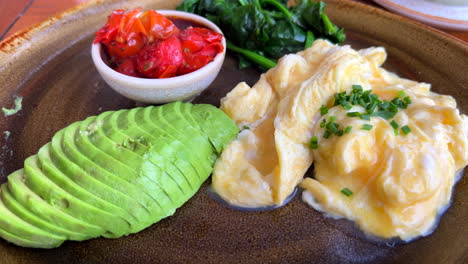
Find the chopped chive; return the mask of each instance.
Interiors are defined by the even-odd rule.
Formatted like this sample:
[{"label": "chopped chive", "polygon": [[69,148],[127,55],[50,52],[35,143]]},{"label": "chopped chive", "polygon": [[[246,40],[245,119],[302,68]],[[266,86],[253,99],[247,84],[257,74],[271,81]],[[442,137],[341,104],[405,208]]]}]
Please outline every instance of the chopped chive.
[{"label": "chopped chive", "polygon": [[330,116],[329,118],[329,122],[333,122],[336,121],[336,116]]},{"label": "chopped chive", "polygon": [[405,96],[405,94],[404,90],[400,90],[398,93],[398,98],[401,98]]},{"label": "chopped chive", "polygon": [[343,104],[342,105],[345,110],[350,110],[352,107],[352,105],[347,102],[346,102]]},{"label": "chopped chive", "polygon": [[342,136],[344,132],[343,130],[337,130],[339,131],[335,132],[335,135],[340,136]]},{"label": "chopped chive", "polygon": [[389,105],[389,102],[388,101],[384,101],[383,103],[379,105],[379,108],[383,110],[384,110],[388,109]]},{"label": "chopped chive", "polygon": [[399,135],[399,133],[398,129],[394,129],[394,132],[395,136]]},{"label": "chopped chive", "polygon": [[251,128],[247,126],[243,126],[243,130],[249,130]]},{"label": "chopped chive", "polygon": [[330,131],[325,131],[323,135],[324,138],[328,139],[330,136],[331,135]]},{"label": "chopped chive", "polygon": [[401,131],[406,135],[410,133],[411,131],[410,127],[408,125],[404,125],[406,126],[401,127]]},{"label": "chopped chive", "polygon": [[390,102],[389,105],[388,110],[393,112],[397,112],[398,110],[398,105],[394,104],[396,103]]},{"label": "chopped chive", "polygon": [[394,129],[398,129],[399,125],[398,124],[395,120],[392,120],[390,123],[390,124]]},{"label": "chopped chive", "polygon": [[311,139],[310,143],[310,147],[313,149],[317,149],[318,147],[318,140],[317,136],[313,136]]},{"label": "chopped chive", "polygon": [[356,117],[360,116],[360,113],[358,112],[349,112],[348,111],[347,116],[352,117]]},{"label": "chopped chive", "polygon": [[329,109],[324,105],[323,104],[320,108],[321,117],[322,116],[324,115],[327,114]]},{"label": "chopped chive", "polygon": [[369,121],[370,119],[370,115],[368,114],[360,114],[360,117],[361,119]]},{"label": "chopped chive", "polygon": [[338,130],[339,125],[338,124],[334,122],[329,122],[331,123],[328,123],[326,127],[333,133],[336,133]]},{"label": "chopped chive", "polygon": [[408,96],[402,99],[404,100],[406,104],[411,104],[412,102],[410,97]]},{"label": "chopped chive", "polygon": [[358,92],[363,91],[363,89],[361,85],[352,85],[352,87],[353,91]]},{"label": "chopped chive", "polygon": [[377,111],[373,113],[372,112],[372,116],[379,117],[383,118],[387,120],[393,118],[395,116],[396,112],[387,111],[383,110],[378,110],[380,111]]},{"label": "chopped chive", "polygon": [[346,187],[342,189],[341,192],[342,193],[348,197],[352,195],[354,193],[348,188]]},{"label": "chopped chive", "polygon": [[364,100],[365,99],[361,98],[359,99],[359,103],[362,107],[366,108],[367,104]]},{"label": "chopped chive", "polygon": [[369,114],[372,114],[377,106],[377,102],[373,101],[375,102],[373,102],[369,105],[367,109]]},{"label": "chopped chive", "polygon": [[361,130],[371,130],[373,127],[373,125],[368,124],[364,124],[363,126],[362,124]]},{"label": "chopped chive", "polygon": [[327,120],[323,119],[320,124],[320,127],[323,128],[326,126],[326,121]]},{"label": "chopped chive", "polygon": [[344,131],[344,133],[348,134],[349,133],[351,132],[352,128],[352,126],[347,126]]}]

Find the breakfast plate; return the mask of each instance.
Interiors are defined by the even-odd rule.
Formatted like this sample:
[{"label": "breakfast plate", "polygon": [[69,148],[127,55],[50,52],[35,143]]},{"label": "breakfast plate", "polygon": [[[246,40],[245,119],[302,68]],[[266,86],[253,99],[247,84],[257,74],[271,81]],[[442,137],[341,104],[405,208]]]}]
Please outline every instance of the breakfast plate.
[{"label": "breakfast plate", "polygon": [[394,12],[414,19],[435,27],[452,30],[468,30],[468,2],[461,0],[433,0],[429,1],[423,0],[375,0],[375,2]]},{"label": "breakfast plate", "polygon": [[[371,241],[349,221],[328,218],[308,207],[297,196],[284,206],[274,210],[258,212],[245,212],[229,208],[212,198],[208,182],[198,193],[172,216],[138,233],[118,239],[95,239],[83,242],[67,242],[57,249],[43,250],[21,248],[0,240],[0,258],[6,263],[253,263],[422,263],[458,263],[466,261],[468,254],[468,212],[464,206],[468,201],[468,183],[464,175],[455,188],[452,205],[443,216],[438,227],[432,235],[407,244],[396,244]],[[95,32],[102,24],[111,10],[119,8],[135,8],[130,1],[92,1],[48,20],[27,31],[19,33],[0,44],[0,98],[3,107],[13,107],[14,96],[23,96],[23,107],[17,114],[2,118],[1,132],[10,131],[2,140],[0,182],[6,182],[6,175],[23,166],[23,160],[34,153],[60,129],[73,122],[104,111],[136,107],[144,104],[134,102],[114,92],[100,77],[93,65],[89,49]],[[389,56],[385,68],[411,79],[432,83],[434,91],[456,97],[461,113],[468,113],[468,77],[465,72],[468,55],[468,46],[452,37],[386,12],[348,1],[326,1],[326,11],[333,22],[344,28],[347,34],[347,43],[357,49],[374,45],[386,47]],[[194,99],[193,103],[207,103],[219,106],[220,99],[240,81],[245,81],[251,85],[258,80],[260,72],[254,69],[237,70],[237,57],[228,53],[220,75],[208,89]],[[144,8],[173,9],[179,1],[143,1],[137,3]]]}]

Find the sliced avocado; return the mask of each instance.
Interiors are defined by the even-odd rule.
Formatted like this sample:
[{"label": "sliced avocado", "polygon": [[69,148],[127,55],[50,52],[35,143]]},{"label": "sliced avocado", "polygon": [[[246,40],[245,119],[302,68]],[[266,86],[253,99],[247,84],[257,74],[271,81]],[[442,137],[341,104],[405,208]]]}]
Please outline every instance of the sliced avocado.
[{"label": "sliced avocado", "polygon": [[[123,110],[104,114],[73,124],[57,133],[50,143],[41,148],[37,156],[32,156],[25,161],[25,169],[10,175],[4,193],[0,193],[2,204],[14,216],[22,222],[13,228],[0,224],[0,236],[16,244],[28,246],[53,247],[58,246],[49,239],[59,235],[63,239],[71,238],[74,233],[76,238],[104,236],[109,237],[116,237],[138,231],[171,214],[193,195],[212,170],[214,152],[222,150],[225,144],[234,138],[238,131],[234,123],[219,109],[207,107],[195,110],[190,104],[176,103],[155,108],[153,112],[145,109]],[[72,234],[69,236],[54,232],[52,225],[59,229],[68,228]],[[230,121],[225,128],[221,126],[226,120]],[[30,235],[38,234],[42,237],[36,238]]]},{"label": "sliced avocado", "polygon": [[198,125],[199,129],[209,137],[210,141],[216,150],[216,154],[220,154],[227,142],[229,142],[236,138],[239,131],[237,127],[229,117],[225,113],[218,109],[214,106],[205,104],[192,105],[192,115],[195,121],[195,124]]},{"label": "sliced avocado", "polygon": [[[171,201],[167,194],[158,183],[148,176],[152,173],[141,173],[146,171],[156,173],[153,168],[148,168],[142,169],[143,157],[131,151],[127,148],[121,146],[121,144],[112,140],[104,133],[104,129],[99,129],[89,135],[89,139],[94,145],[99,147],[100,149],[130,168],[129,174],[133,174],[129,178],[133,184],[145,188],[148,193],[155,199],[162,211],[172,210]],[[109,113],[105,115],[101,114],[94,122],[105,123],[104,119],[108,117],[111,112],[106,112]]]},{"label": "sliced avocado", "polygon": [[[178,156],[185,153],[186,151],[181,152],[173,149],[172,144],[167,144],[170,143],[178,142],[177,140],[171,139],[166,135],[157,133],[157,131],[150,132],[144,129],[144,127],[137,125],[143,122],[143,120],[135,120],[135,114],[142,109],[140,108],[136,108],[130,110],[127,115],[128,122],[135,124],[133,127],[139,129],[137,133],[142,134],[151,142],[155,142],[152,147],[151,151],[161,148],[167,150],[167,155],[162,152],[157,152],[159,156],[158,162],[154,163],[156,165],[160,167],[170,175],[178,185],[181,189],[183,193],[187,194],[191,193],[193,189],[190,182],[184,177],[184,173],[189,174],[197,174],[190,165],[187,158],[180,162],[181,163],[185,166],[186,170],[182,172],[180,168],[174,163],[171,157],[175,155],[169,153],[176,153],[176,156]],[[183,144],[177,144],[180,146]],[[154,155],[153,158],[157,158]]]},{"label": "sliced avocado", "polygon": [[75,235],[74,236],[70,235],[70,239],[77,240],[83,240],[98,236],[104,231],[101,228],[82,221],[67,214],[57,209],[40,197],[34,192],[24,183],[25,179],[24,180],[23,168],[9,175],[7,185],[11,195],[25,208],[29,209],[32,213],[56,226],[72,231]]},{"label": "sliced avocado", "polygon": [[71,239],[78,240],[75,238],[84,239],[87,238],[81,234],[74,232],[59,226],[57,226],[38,216],[26,208],[15,199],[10,192],[7,183],[1,186],[2,191],[1,192],[2,198],[5,205],[9,210],[23,220],[45,231],[61,236],[66,240]]},{"label": "sliced avocado", "polygon": [[15,235],[7,231],[0,228],[0,236],[4,238],[6,240],[16,245],[23,246],[23,247],[40,248],[51,248],[60,246],[60,244],[55,245],[51,245],[45,244],[40,241],[36,240],[31,240],[24,238],[25,237]]},{"label": "sliced avocado", "polygon": [[[160,183],[161,187],[171,196],[171,201],[173,197],[184,197],[182,189],[174,179],[157,164],[153,163],[153,166],[159,167],[162,173],[154,175],[154,180]],[[124,134],[128,138],[133,139],[136,133],[142,134],[142,130],[129,123],[125,115],[121,114],[116,119],[112,119],[118,124],[113,126],[118,132]],[[152,162],[148,159],[159,155],[155,152],[151,150],[153,146],[149,145],[145,145],[147,148],[147,150],[143,157],[144,162]],[[163,138],[159,141],[154,142],[157,145],[162,144],[166,144],[167,138]],[[138,144],[142,144],[140,140],[135,139],[134,141]],[[150,166],[148,163],[144,166]],[[140,147],[136,146],[137,150]]]},{"label": "sliced avocado", "polygon": [[[158,179],[151,177],[151,180],[158,184],[165,192],[167,194],[171,196],[176,196],[181,195],[181,190],[177,183],[159,168],[157,164],[150,165],[148,164],[144,165],[147,156],[150,151],[152,144],[148,144],[148,140],[142,135],[147,135],[145,132],[145,134],[133,124],[129,123],[126,117],[128,112],[118,111],[109,116],[108,122],[104,122],[103,130],[110,139],[117,142],[124,140],[117,144],[129,146],[130,147],[125,147],[138,155],[142,149],[146,150],[141,155],[142,161],[141,166],[150,167],[158,167],[161,173],[157,175]],[[135,137],[135,134],[143,136]],[[141,175],[139,176],[148,176],[147,174]]]},{"label": "sliced avocado", "polygon": [[[9,210],[4,204],[2,199],[0,199],[0,229],[7,230],[11,234],[25,239],[38,242],[45,247],[56,247],[63,243],[65,239],[65,237],[50,233],[28,223],[24,221]],[[33,246],[31,245],[27,244],[21,246]]]},{"label": "sliced avocado", "polygon": [[31,166],[35,166],[55,184],[76,199],[93,207],[100,211],[106,215],[111,217],[108,222],[113,224],[112,231],[106,234],[106,236],[111,237],[116,236],[122,232],[130,230],[130,220],[126,219],[135,219],[128,215],[127,211],[108,202],[92,192],[94,190],[102,190],[98,187],[103,187],[98,183],[92,184],[92,188],[88,188],[81,183],[86,181],[87,174],[76,165],[72,163],[63,157],[61,150],[56,150],[61,146],[54,148],[50,143],[39,150],[37,163],[31,163]]},{"label": "sliced avocado", "polygon": [[[174,127],[175,133],[180,139],[182,141],[189,145],[188,149],[199,149],[199,151],[192,153],[199,157],[198,159],[192,163],[200,175],[201,179],[205,180],[211,173],[212,169],[212,164],[216,157],[216,155],[211,145],[208,137],[203,132],[199,130],[197,126],[193,126],[188,119],[191,115],[191,104],[183,104],[179,102],[169,104],[164,108],[158,110],[158,118],[165,124],[172,125]],[[203,146],[202,150],[199,146]],[[198,137],[194,135],[201,135]],[[186,131],[186,133],[182,132]]]},{"label": "sliced avocado", "polygon": [[[86,157],[91,157],[93,162],[98,166],[110,174],[116,176],[118,180],[114,180],[106,184],[117,190],[124,190],[129,196],[133,197],[147,208],[151,212],[160,210],[160,206],[155,198],[148,194],[144,186],[139,186],[132,183],[131,180],[138,175],[129,166],[140,166],[140,164],[126,164],[119,161],[99,147],[110,148],[107,144],[113,144],[106,141],[99,141],[99,144],[95,145],[90,141],[89,137],[97,131],[100,130],[100,122],[96,121],[96,117],[92,118],[89,118],[82,122],[78,131],[75,131],[75,136],[68,134],[75,139],[74,142],[77,149],[79,151]],[[76,135],[77,133],[81,134],[84,130],[90,133],[86,136],[82,136]],[[122,175],[121,177],[117,177],[117,175]]]},{"label": "sliced avocado", "polygon": [[99,209],[89,204],[78,199],[71,194],[65,191],[49,179],[38,165],[38,160],[36,156],[31,156],[25,160],[24,174],[25,184],[38,195],[58,210],[60,210],[93,226],[100,227],[100,235],[108,231],[115,234],[120,230],[116,226],[121,219],[120,219],[109,213]]},{"label": "sliced avocado", "polygon": [[[138,112],[143,114],[142,122],[149,126],[157,128],[160,133],[167,133],[170,137],[183,143],[186,149],[195,149],[198,151],[191,151],[187,152],[189,156],[188,160],[197,173],[200,179],[204,178],[206,174],[210,174],[212,169],[207,159],[201,157],[212,156],[213,152],[210,145],[207,137],[196,130],[187,122],[185,120],[184,115],[189,113],[182,113],[178,107],[173,110],[170,106],[177,103],[165,105],[164,109],[165,113],[162,113],[163,108],[146,108]],[[165,116],[168,114],[179,115],[181,118],[172,124],[166,121]]]},{"label": "sliced avocado", "polygon": [[[56,134],[52,140],[50,150],[50,159],[49,164],[52,164],[69,177],[77,184],[91,192],[95,195],[120,208],[124,209],[127,214],[124,219],[117,215],[107,212],[114,216],[112,229],[106,236],[111,235],[119,236],[126,233],[133,228],[136,223],[147,218],[149,214],[146,208],[124,192],[116,190],[105,183],[112,180],[123,181],[119,178],[104,171],[77,150],[75,146],[71,140],[65,138],[66,130]],[[110,224],[102,221],[100,225],[107,228]],[[74,129],[78,128],[72,125],[66,128]]]}]

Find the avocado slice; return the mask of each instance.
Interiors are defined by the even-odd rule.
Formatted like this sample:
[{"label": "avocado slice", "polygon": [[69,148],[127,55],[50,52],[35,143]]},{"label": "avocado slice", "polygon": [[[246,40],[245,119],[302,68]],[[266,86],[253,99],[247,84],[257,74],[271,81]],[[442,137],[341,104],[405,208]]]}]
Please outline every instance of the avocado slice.
[{"label": "avocado slice", "polygon": [[38,162],[30,165],[38,168],[51,181],[76,199],[95,208],[108,216],[112,216],[108,222],[113,224],[113,229],[118,229],[119,227],[124,230],[120,232],[114,230],[106,235],[111,236],[113,232],[117,235],[122,232],[130,228],[130,220],[127,220],[128,218],[133,219],[128,215],[127,211],[106,201],[93,193],[93,190],[101,190],[99,183],[93,184],[91,188],[88,188],[81,183],[86,181],[87,174],[76,165],[67,160],[60,151],[56,148],[52,148],[52,144],[42,147],[38,154]]},{"label": "avocado slice", "polygon": [[[36,241],[45,247],[56,247],[60,245],[65,241],[65,237],[50,233],[39,228],[26,222],[17,216],[8,209],[4,204],[2,199],[0,199],[0,229],[7,230],[11,234],[29,240]],[[1,192],[3,192],[4,188],[3,186]]]},{"label": "avocado slice", "polygon": [[[135,185],[145,189],[148,194],[152,196],[157,203],[161,211],[172,211],[171,201],[168,195],[156,181],[152,180],[152,177],[148,177],[153,173],[160,173],[160,169],[158,167],[158,172],[155,171],[155,168],[148,168],[142,169],[141,165],[143,162],[143,157],[122,146],[118,143],[112,140],[104,133],[104,129],[98,129],[93,133],[89,137],[90,142],[129,168],[130,169],[126,172],[132,176],[127,176],[131,183],[135,184]],[[106,112],[106,114],[99,115],[94,122],[105,123],[104,119],[108,117],[111,112]],[[148,173],[141,173],[146,172]]]},{"label": "avocado slice", "polygon": [[[229,142],[236,138],[239,130],[233,121],[223,112],[218,109],[214,106],[205,104],[192,105],[191,115],[194,119],[196,124],[203,133],[207,135],[215,149],[217,154],[221,154],[222,151],[227,142]],[[169,118],[173,118],[171,115]]]},{"label": "avocado slice", "polygon": [[[188,152],[190,164],[195,170],[200,179],[204,178],[211,173],[212,168],[210,163],[206,157],[213,157],[213,151],[207,137],[196,130],[185,120],[185,116],[191,114],[188,112],[182,112],[180,107],[181,103],[177,103],[172,103],[163,108],[147,108],[139,111],[143,116],[143,122],[148,125],[148,123],[151,127],[156,127],[162,133],[167,133],[170,137],[183,143],[186,149],[196,149],[197,151]],[[172,124],[168,122],[164,117],[169,114],[179,116],[179,118],[174,120]],[[163,109],[166,113],[161,113]],[[152,115],[148,112],[153,111]]]},{"label": "avocado slice", "polygon": [[[105,146],[108,144],[113,144],[106,141],[100,141],[95,146],[90,139],[90,135],[86,136],[80,136],[74,135],[76,149],[81,152],[84,156],[91,157],[94,163],[101,168],[113,175],[123,175],[122,177],[118,177],[118,181],[111,181],[109,186],[115,189],[125,190],[129,196],[133,197],[146,207],[150,212],[161,209],[156,199],[149,194],[144,187],[133,184],[131,181],[137,175],[134,170],[130,169],[133,166],[139,166],[139,164],[128,164],[122,163],[101,148],[107,149],[112,146]],[[76,131],[75,134],[84,131],[92,131],[91,134],[96,133],[96,131],[100,130],[99,126],[100,122],[96,122],[95,118],[89,118],[82,122],[81,123],[79,131]]]},{"label": "avocado slice", "polygon": [[116,226],[120,220],[113,215],[78,199],[71,194],[65,191],[49,179],[38,165],[38,160],[37,156],[31,156],[25,160],[24,175],[25,183],[29,188],[55,208],[83,221],[91,225],[99,227],[99,233],[103,233],[107,231],[111,233],[116,233],[120,230]]},{"label": "avocado slice", "polygon": [[[153,163],[150,159],[154,156],[160,156],[151,148],[154,146],[145,143],[142,139],[142,137],[134,137],[142,133],[141,129],[140,129],[129,123],[125,116],[123,114],[119,114],[114,120],[118,124],[113,126],[118,132],[126,136],[126,139],[133,144],[135,144],[135,149],[140,149],[139,145],[143,145],[147,148],[145,153],[143,156],[143,162],[152,162],[152,164],[147,164],[144,166],[154,166],[159,167],[162,173],[154,175],[154,180],[160,183],[161,187],[170,195],[172,202],[175,199],[172,198],[184,197],[184,193],[183,190],[171,175],[157,164]],[[155,142],[156,145],[164,145],[168,139],[163,136],[160,140]]]},{"label": "avocado slice", "polygon": [[5,205],[9,210],[20,218],[28,223],[48,232],[61,236],[65,240],[71,239],[78,240],[82,240],[87,238],[83,235],[53,224],[38,216],[26,208],[15,199],[10,192],[7,183],[1,186],[2,191],[1,192],[2,198]]},{"label": "avocado slice", "polygon": [[53,244],[47,243],[45,244],[40,241],[36,240],[31,240],[24,238],[25,237],[15,235],[7,231],[0,228],[0,236],[4,238],[6,240],[16,245],[23,246],[23,247],[40,248],[52,248],[60,246],[60,244],[59,243],[55,244],[51,243]]},{"label": "avocado slice", "polygon": [[75,123],[60,131],[38,153],[25,160],[25,169],[8,176],[9,180],[0,193],[2,210],[7,210],[8,218],[18,222],[13,228],[5,224],[7,221],[0,223],[0,236],[18,245],[34,247],[56,247],[66,239],[80,240],[99,236],[110,237],[117,237],[138,231],[172,214],[192,196],[211,172],[215,156],[238,132],[237,127],[222,111],[213,107],[197,109],[181,102],[162,106],[110,112]]},{"label": "avocado slice", "polygon": [[[164,149],[168,152],[155,152],[160,155],[154,155],[152,159],[159,158],[158,161],[154,164],[163,168],[174,180],[178,185],[184,194],[190,194],[193,190],[190,181],[185,178],[184,174],[190,175],[194,174],[198,176],[188,161],[188,158],[183,159],[182,158],[177,166],[170,157],[182,155],[186,153],[186,151],[177,151],[172,144],[168,144],[168,142],[172,143],[179,142],[176,140],[169,140],[169,136],[158,134],[156,130],[152,133],[148,132],[144,127],[137,125],[144,120],[135,120],[136,113],[142,109],[140,108],[130,109],[127,115],[128,121],[134,124],[135,128],[139,129],[138,134],[144,134],[145,138],[152,142],[157,142],[152,147],[152,151],[156,151],[156,149]],[[178,146],[184,148],[182,144],[178,144]]]},{"label": "avocado slice", "polygon": [[134,178],[133,182],[137,183],[144,186],[156,194],[158,194],[158,201],[164,210],[171,210],[175,206],[171,197],[174,195],[178,195],[178,189],[172,180],[165,181],[165,176],[161,178],[162,170],[157,166],[144,161],[144,157],[149,150],[147,146],[142,144],[137,140],[132,140],[129,135],[123,133],[117,124],[118,116],[124,112],[122,111],[117,111],[104,118],[100,114],[97,120],[101,119],[103,123],[102,129],[91,135],[91,140],[95,136],[96,138],[103,139],[105,138],[115,142],[118,151],[122,153],[120,156],[124,155],[129,157],[133,160],[139,159],[140,166],[135,166],[139,170],[138,177]]},{"label": "avocado slice", "polygon": [[73,217],[57,209],[40,197],[34,192],[24,183],[25,181],[23,170],[23,168],[9,175],[7,185],[11,195],[15,200],[25,208],[29,209],[32,213],[56,226],[69,230],[73,232],[70,236],[70,239],[77,240],[79,241],[95,237],[104,232],[101,228],[82,221],[82,220]]},{"label": "avocado slice", "polygon": [[[132,226],[148,218],[150,212],[144,203],[138,200],[141,197],[145,197],[137,190],[131,188],[134,187],[118,176],[106,170],[97,164],[95,160],[99,160],[100,158],[97,153],[93,153],[88,156],[84,155],[77,147],[76,142],[78,141],[73,137],[80,137],[79,123],[77,127],[69,126],[59,138],[52,140],[52,147],[61,143],[63,147],[57,146],[57,150],[63,151],[63,156],[69,161],[77,165],[84,172],[76,176],[81,180],[77,183],[90,190],[95,194],[113,204],[122,208],[128,212],[130,216],[134,217],[136,220],[131,222]],[[63,164],[62,170],[67,170],[66,164]],[[68,131],[69,127],[72,132]],[[125,187],[129,188],[126,191]]]}]

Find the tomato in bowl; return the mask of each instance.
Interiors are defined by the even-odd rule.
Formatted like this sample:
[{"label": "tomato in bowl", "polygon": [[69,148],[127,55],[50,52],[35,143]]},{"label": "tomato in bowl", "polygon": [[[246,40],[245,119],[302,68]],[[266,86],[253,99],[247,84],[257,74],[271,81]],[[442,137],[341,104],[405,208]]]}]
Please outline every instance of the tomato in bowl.
[{"label": "tomato in bowl", "polygon": [[224,60],[226,47],[225,39],[220,29],[210,21],[197,15],[185,12],[170,10],[150,10],[143,12],[139,8],[127,13],[123,10],[115,10],[109,17],[107,22],[97,33],[91,51],[94,64],[105,81],[115,90],[125,96],[134,100],[149,103],[164,103],[179,100],[189,100],[208,87],[218,74]]}]

